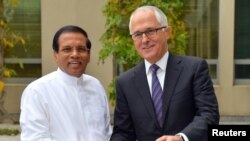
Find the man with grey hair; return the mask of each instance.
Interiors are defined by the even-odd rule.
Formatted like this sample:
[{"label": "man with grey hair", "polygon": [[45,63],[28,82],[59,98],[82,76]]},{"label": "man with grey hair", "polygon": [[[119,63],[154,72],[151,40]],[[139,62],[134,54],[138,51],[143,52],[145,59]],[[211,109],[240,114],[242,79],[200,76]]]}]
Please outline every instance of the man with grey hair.
[{"label": "man with grey hair", "polygon": [[111,137],[111,141],[183,141],[207,141],[208,125],[217,125],[219,122],[219,115],[218,104],[211,79],[209,75],[208,65],[205,60],[196,57],[186,56],[178,56],[171,54],[168,50],[168,46],[167,41],[170,37],[172,29],[167,23],[167,19],[165,15],[159,8],[152,6],[142,6],[135,10],[130,17],[129,30],[137,52],[144,60],[138,65],[119,76],[116,81],[116,103],[114,119],[114,126],[113,133]]}]

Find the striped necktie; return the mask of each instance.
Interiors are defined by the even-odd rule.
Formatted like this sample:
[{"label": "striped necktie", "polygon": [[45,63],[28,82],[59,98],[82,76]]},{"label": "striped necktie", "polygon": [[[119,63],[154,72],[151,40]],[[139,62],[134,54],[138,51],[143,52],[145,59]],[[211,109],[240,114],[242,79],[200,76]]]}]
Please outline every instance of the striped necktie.
[{"label": "striped necktie", "polygon": [[159,68],[160,67],[155,64],[152,64],[150,68],[152,72],[152,98],[154,105],[155,111],[158,121],[161,127],[163,123],[162,122],[162,92],[163,94],[162,90],[159,80],[157,76],[157,71]]}]

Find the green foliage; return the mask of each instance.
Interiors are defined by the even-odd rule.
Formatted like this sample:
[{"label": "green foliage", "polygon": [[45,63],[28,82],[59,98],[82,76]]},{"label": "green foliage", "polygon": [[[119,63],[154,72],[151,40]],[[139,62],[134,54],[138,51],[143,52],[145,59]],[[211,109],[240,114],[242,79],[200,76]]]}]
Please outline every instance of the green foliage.
[{"label": "green foliage", "polygon": [[0,135],[17,135],[21,132],[17,129],[14,129],[4,128],[2,129],[0,129]]},{"label": "green foliage", "polygon": [[[169,25],[172,27],[172,34],[168,42],[169,46],[169,50],[174,54],[184,55],[187,43],[188,34],[187,33],[184,21],[183,19],[186,13],[185,12],[184,7],[186,0],[133,0],[135,1],[127,0],[108,0],[103,10],[103,14],[105,15],[106,19],[106,32],[102,35],[101,40],[103,46],[99,53],[99,60],[103,62],[109,57],[112,56],[115,58],[113,63],[119,66],[127,66],[123,69],[126,70],[138,64],[141,60],[140,56],[137,54],[133,44],[133,42],[129,34],[129,19],[132,12],[138,7],[145,5],[151,5],[159,7],[167,16]],[[109,99],[113,104],[115,99],[114,79],[110,84],[108,90]],[[114,76],[119,75],[118,73]]]},{"label": "green foliage", "polygon": [[115,92],[115,77],[110,83],[107,90],[109,100],[111,105],[114,106],[115,104],[116,95]]},{"label": "green foliage", "polygon": [[[4,77],[10,77],[17,74],[16,73],[15,70],[10,69],[4,66],[3,57],[4,59],[4,51],[8,48],[13,48],[17,46],[18,45],[24,46],[26,43],[26,42],[22,36],[12,31],[9,26],[9,22],[12,18],[14,12],[14,8],[17,6],[18,2],[18,0],[0,0],[0,42],[0,82],[3,78]],[[20,62],[20,67],[23,68],[22,62],[21,64]]]},{"label": "green foliage", "polygon": [[[4,101],[5,96],[5,92],[4,90],[5,84],[3,79],[7,77],[11,77],[15,75],[16,75],[16,71],[13,69],[8,68],[4,63],[4,52],[7,50],[5,49],[17,47],[17,45],[21,45],[23,47],[26,43],[23,37],[17,33],[11,30],[9,23],[12,18],[14,12],[14,8],[17,6],[18,2],[18,0],[0,0],[0,101]],[[13,134],[15,135],[19,133],[19,131],[17,130],[3,129],[0,130],[0,135],[3,134],[11,135]],[[3,114],[4,114],[8,111],[2,109],[0,115]],[[23,68],[22,62],[21,64],[20,62],[20,67]]]}]

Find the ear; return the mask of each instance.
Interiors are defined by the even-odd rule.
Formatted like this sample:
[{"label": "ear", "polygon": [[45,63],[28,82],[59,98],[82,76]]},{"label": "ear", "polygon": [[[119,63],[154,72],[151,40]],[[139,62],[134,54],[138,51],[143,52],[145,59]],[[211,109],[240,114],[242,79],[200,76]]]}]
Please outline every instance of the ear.
[{"label": "ear", "polygon": [[89,63],[90,61],[90,57],[91,59],[90,54],[90,50],[88,54],[88,58],[87,62]]},{"label": "ear", "polygon": [[166,39],[169,39],[172,35],[172,29],[169,25],[165,30],[166,35]]},{"label": "ear", "polygon": [[57,59],[58,55],[57,57],[58,53],[54,51],[53,54],[54,59],[57,64]]}]

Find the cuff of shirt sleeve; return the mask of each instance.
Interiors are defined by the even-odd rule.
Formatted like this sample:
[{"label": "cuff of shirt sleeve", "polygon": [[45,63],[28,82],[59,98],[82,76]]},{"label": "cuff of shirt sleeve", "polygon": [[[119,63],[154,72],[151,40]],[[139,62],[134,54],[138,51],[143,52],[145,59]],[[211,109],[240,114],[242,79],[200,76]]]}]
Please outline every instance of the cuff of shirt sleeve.
[{"label": "cuff of shirt sleeve", "polygon": [[179,134],[175,134],[180,136],[183,137],[184,140],[182,141],[189,141],[189,140],[185,134],[183,133],[177,133]]}]

